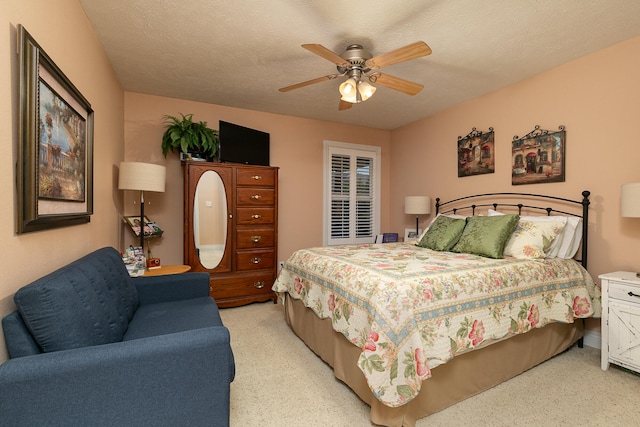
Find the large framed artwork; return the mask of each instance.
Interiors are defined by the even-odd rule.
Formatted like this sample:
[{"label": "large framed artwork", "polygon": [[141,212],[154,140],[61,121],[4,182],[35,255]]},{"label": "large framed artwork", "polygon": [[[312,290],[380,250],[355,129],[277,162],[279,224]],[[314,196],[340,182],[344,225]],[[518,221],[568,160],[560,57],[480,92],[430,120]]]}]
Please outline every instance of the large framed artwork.
[{"label": "large framed artwork", "polygon": [[20,112],[19,142],[17,172],[17,194],[18,198],[17,221],[17,233],[23,233],[79,224],[89,222],[93,209],[93,111],[89,103],[24,28],[20,25],[18,29],[19,44]]},{"label": "large framed artwork", "polygon": [[482,174],[495,173],[494,129],[490,127],[488,132],[477,131],[474,126],[471,132],[464,137],[459,136],[457,145],[458,153],[458,177],[462,177]]},{"label": "large framed artwork", "polygon": [[566,134],[564,125],[559,126],[559,130],[554,132],[542,129],[537,124],[533,130],[523,137],[514,136],[512,146],[512,185],[517,185],[539,183],[565,182],[565,154]]}]

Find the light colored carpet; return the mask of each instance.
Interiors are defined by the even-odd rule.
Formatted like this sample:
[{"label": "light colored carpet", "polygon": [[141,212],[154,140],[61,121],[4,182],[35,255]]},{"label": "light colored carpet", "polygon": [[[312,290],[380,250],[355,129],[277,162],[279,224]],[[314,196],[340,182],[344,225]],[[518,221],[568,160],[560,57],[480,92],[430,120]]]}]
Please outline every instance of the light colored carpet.
[{"label": "light colored carpet", "polygon": [[[229,329],[236,362],[236,377],[231,386],[231,427],[273,426],[371,426],[368,407],[345,385],[334,378],[331,368],[327,365],[297,338],[285,323],[283,305],[271,302],[221,310],[222,320]],[[600,350],[588,347],[581,349],[575,346],[566,352],[494,388],[428,417],[418,420],[416,427],[463,426],[640,426],[640,376],[613,366],[606,372],[600,369]]]}]

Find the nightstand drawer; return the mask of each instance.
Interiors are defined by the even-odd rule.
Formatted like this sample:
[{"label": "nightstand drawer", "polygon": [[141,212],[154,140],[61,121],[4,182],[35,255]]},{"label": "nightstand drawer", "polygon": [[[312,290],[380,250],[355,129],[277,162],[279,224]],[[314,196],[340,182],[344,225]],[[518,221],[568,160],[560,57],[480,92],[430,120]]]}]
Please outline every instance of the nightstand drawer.
[{"label": "nightstand drawer", "polygon": [[609,298],[634,303],[640,304],[640,287],[623,283],[617,282],[610,282],[609,286]]},{"label": "nightstand drawer", "polygon": [[618,271],[617,272],[600,275],[602,292],[601,345],[601,369],[607,370],[611,362],[640,373],[640,278],[633,272]]}]

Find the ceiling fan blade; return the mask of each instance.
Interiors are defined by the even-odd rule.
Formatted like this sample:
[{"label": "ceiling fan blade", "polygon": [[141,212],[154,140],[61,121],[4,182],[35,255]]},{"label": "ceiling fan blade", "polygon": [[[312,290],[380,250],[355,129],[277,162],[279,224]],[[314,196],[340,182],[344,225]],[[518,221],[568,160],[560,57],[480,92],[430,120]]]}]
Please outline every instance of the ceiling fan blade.
[{"label": "ceiling fan blade", "polygon": [[352,103],[345,101],[344,101],[341,99],[340,98],[339,106],[338,110],[341,111],[348,109],[350,109],[353,105]]},{"label": "ceiling fan blade", "polygon": [[402,92],[409,95],[416,95],[423,89],[423,85],[406,80],[386,74],[375,73],[369,77],[370,83],[375,83],[388,88]]},{"label": "ceiling fan blade", "polygon": [[349,64],[346,60],[334,52],[319,44],[303,44],[302,47],[336,64],[336,65],[345,67]]},{"label": "ceiling fan blade", "polygon": [[387,53],[376,56],[366,61],[366,66],[373,70],[378,69],[402,62],[414,59],[431,54],[432,52],[431,48],[423,41],[419,41]]},{"label": "ceiling fan blade", "polygon": [[333,79],[339,76],[341,74],[332,74],[310,80],[298,83],[290,86],[284,87],[278,90],[282,92],[286,92],[310,85]]}]

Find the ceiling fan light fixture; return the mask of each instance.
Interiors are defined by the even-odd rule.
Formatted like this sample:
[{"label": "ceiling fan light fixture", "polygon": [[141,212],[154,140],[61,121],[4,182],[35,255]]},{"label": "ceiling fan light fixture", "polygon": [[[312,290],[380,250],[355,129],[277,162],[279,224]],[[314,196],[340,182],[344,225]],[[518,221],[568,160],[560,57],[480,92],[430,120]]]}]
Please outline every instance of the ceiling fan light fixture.
[{"label": "ceiling fan light fixture", "polygon": [[340,83],[339,90],[340,94],[344,97],[355,97],[357,84],[356,80],[353,78],[349,78],[341,84]]},{"label": "ceiling fan light fixture", "polygon": [[376,88],[367,82],[359,80],[353,77],[351,77],[344,82],[338,87],[341,95],[341,100],[352,103],[359,103],[367,100],[376,92]]},{"label": "ceiling fan light fixture", "polygon": [[373,86],[365,81],[360,81],[357,86],[362,101],[366,101],[368,99],[375,93],[376,89],[377,88]]},{"label": "ceiling fan light fixture", "polygon": [[340,98],[343,102],[344,101],[355,104],[356,103],[358,103],[357,98],[355,93],[351,94],[353,95],[345,96],[344,95]]}]

